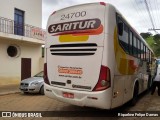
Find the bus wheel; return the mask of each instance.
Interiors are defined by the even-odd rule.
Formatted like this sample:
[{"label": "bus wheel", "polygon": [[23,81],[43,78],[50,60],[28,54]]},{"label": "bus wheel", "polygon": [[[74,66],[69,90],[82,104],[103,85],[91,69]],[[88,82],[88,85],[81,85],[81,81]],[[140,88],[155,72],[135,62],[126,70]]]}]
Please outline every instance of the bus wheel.
[{"label": "bus wheel", "polygon": [[138,99],[138,95],[139,87],[137,82],[134,87],[134,91],[132,100],[131,101],[131,106],[134,106],[136,103]]},{"label": "bus wheel", "polygon": [[149,91],[151,89],[152,83],[152,76],[150,74],[148,78],[148,83],[147,90]]}]

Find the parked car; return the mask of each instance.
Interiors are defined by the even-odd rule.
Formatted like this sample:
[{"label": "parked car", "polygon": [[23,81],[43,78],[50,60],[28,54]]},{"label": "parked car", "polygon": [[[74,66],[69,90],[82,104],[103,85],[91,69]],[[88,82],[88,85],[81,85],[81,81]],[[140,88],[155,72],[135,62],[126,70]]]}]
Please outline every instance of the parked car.
[{"label": "parked car", "polygon": [[20,90],[24,93],[37,93],[44,94],[44,82],[43,75],[43,71],[41,71],[41,72],[37,74],[33,77],[22,80],[20,84]]}]

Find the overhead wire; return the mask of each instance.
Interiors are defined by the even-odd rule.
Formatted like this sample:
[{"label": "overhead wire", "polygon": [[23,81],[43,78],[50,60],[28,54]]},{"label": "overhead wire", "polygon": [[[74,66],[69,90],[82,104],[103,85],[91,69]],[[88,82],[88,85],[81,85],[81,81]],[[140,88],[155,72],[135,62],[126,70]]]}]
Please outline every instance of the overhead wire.
[{"label": "overhead wire", "polygon": [[147,18],[146,19],[145,15],[142,10],[143,9],[142,6],[143,4],[141,2],[141,9],[138,2],[136,1],[138,0],[134,0],[138,9],[138,13],[139,11],[141,13],[140,17],[142,15],[144,19],[143,18],[145,24],[147,20],[149,22]]},{"label": "overhead wire", "polygon": [[156,27],[160,28],[160,10],[159,9],[157,0],[154,0],[155,4],[156,11],[157,23],[158,26]]},{"label": "overhead wire", "polygon": [[151,14],[147,0],[144,0],[146,7],[150,20],[152,24],[153,29],[156,33],[155,27],[152,16],[151,15]]},{"label": "overhead wire", "polygon": [[[158,13],[159,9],[160,8],[156,5],[158,5],[157,0],[156,1],[154,0],[154,3],[153,0],[151,4],[151,1],[143,0],[140,1],[134,0],[134,3],[132,0],[131,3],[132,5],[130,6],[134,7],[135,11],[136,9],[137,16],[138,14],[140,18],[141,17],[143,16],[142,20],[143,22],[143,26],[147,26],[149,28],[153,28],[154,30],[154,32],[159,33],[154,29],[157,27],[158,27],[160,21],[159,18],[160,17]],[[145,14],[144,11],[141,11],[144,9],[142,8],[143,6],[145,11],[148,15],[148,18]],[[140,3],[141,1],[141,5]],[[136,7],[135,5],[136,3]]]},{"label": "overhead wire", "polygon": [[158,28],[158,20],[159,22],[158,18],[159,20],[158,15],[159,17],[157,9],[156,0],[153,1],[154,7],[153,5],[154,9],[154,14],[155,18],[156,28]]},{"label": "overhead wire", "polygon": [[[140,31],[144,31],[144,29],[143,29],[145,25],[145,29],[147,29],[147,32],[149,28],[153,28],[154,29],[160,25],[159,22],[160,22],[159,17],[160,17],[159,14],[159,9],[157,0],[153,0],[155,1],[152,0],[152,2],[152,4],[150,0],[149,1],[147,0],[131,0],[131,2],[128,2],[127,6],[129,4],[131,7],[132,8],[134,9],[135,13],[138,13],[135,15],[137,18],[141,18],[141,20],[139,21],[135,19],[133,20],[139,25],[137,26],[142,26],[137,29],[140,29]],[[117,0],[116,3],[116,5],[118,5],[121,3]],[[121,9],[121,11],[123,11],[126,9]],[[124,0],[123,3],[125,3]],[[107,0],[109,1],[111,0]],[[157,32],[156,30],[155,32]],[[142,23],[139,23],[140,22]]]},{"label": "overhead wire", "polygon": [[157,12],[156,8],[156,4],[154,4],[155,2],[155,0],[154,1],[154,3],[152,0],[152,2],[149,0],[148,0],[148,4],[150,8],[149,7],[150,11],[151,14],[152,18],[152,19],[154,23],[154,27],[156,28],[153,28],[153,31],[157,34],[158,34],[157,27],[158,29],[157,21],[160,21],[156,19],[158,18],[157,17],[160,15],[156,15],[156,10]]},{"label": "overhead wire", "polygon": [[[139,25],[141,25],[142,26],[142,29],[144,26],[149,26],[150,23],[146,17],[146,16],[142,10],[143,8],[142,8],[142,5],[144,8],[143,3],[140,4],[140,3],[139,4],[137,0],[131,1],[131,3],[135,9],[137,14],[138,13],[137,15],[140,15],[138,17],[141,18],[142,21],[144,22],[142,24],[140,22]],[[134,4],[134,3],[136,3]],[[141,5],[141,6],[140,6]],[[143,17],[142,16],[143,16]]]},{"label": "overhead wire", "polygon": [[152,1],[151,3],[150,0],[148,0],[148,3],[147,1],[149,8],[149,12],[150,10],[151,17],[153,21],[154,26],[153,31],[158,34],[157,30],[156,29],[156,25],[157,27],[156,23],[155,14],[154,15],[155,6],[153,10],[152,8],[153,2],[153,0]]},{"label": "overhead wire", "polygon": [[155,27],[155,29],[157,25],[156,24],[154,12],[155,6],[153,10],[152,6],[154,2],[153,1],[153,0],[152,1],[151,3],[150,0],[148,0],[147,4],[148,3],[150,13]]}]

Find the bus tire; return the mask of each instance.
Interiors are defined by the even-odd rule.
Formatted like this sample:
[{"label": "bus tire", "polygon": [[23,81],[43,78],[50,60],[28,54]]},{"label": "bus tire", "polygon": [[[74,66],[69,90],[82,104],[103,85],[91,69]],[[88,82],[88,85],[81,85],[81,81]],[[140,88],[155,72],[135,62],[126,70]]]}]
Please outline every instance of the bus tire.
[{"label": "bus tire", "polygon": [[152,77],[153,76],[149,75],[148,80],[147,90],[149,91],[151,89],[152,83]]},{"label": "bus tire", "polygon": [[139,86],[137,81],[134,87],[133,97],[131,101],[131,106],[134,106],[136,103],[138,99]]}]

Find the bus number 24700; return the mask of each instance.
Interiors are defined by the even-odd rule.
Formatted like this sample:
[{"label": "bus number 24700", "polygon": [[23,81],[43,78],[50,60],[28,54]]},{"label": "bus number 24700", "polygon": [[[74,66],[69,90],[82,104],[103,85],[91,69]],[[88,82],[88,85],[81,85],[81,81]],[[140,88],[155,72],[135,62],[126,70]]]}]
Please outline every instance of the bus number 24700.
[{"label": "bus number 24700", "polygon": [[70,19],[73,18],[82,17],[86,16],[86,11],[83,11],[79,12],[75,12],[61,15],[61,19],[60,20]]}]

